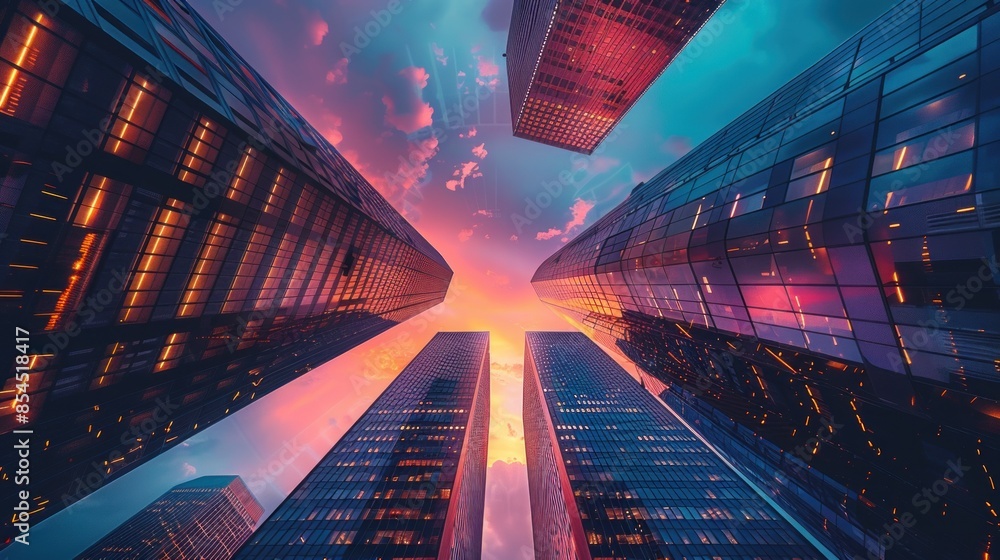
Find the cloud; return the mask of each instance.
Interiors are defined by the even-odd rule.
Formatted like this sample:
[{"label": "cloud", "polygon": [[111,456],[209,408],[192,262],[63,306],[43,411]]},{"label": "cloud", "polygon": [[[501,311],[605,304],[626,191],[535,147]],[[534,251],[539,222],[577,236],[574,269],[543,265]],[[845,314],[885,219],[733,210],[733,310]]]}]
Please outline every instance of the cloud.
[{"label": "cloud", "polygon": [[492,270],[486,270],[486,276],[492,280],[492,282],[499,286],[505,286],[510,284],[510,279],[508,276],[495,272]]},{"label": "cloud", "polygon": [[533,551],[530,505],[527,483],[526,468],[524,464],[496,461],[487,470],[486,504],[484,517],[483,560],[530,560],[534,558]]},{"label": "cloud", "polygon": [[490,59],[482,56],[477,56],[477,69],[478,75],[476,82],[481,86],[488,87],[491,91],[495,90],[499,82],[499,74],[500,70],[498,65]]},{"label": "cloud", "polygon": [[[589,212],[596,206],[594,202],[581,199],[576,199],[574,203],[570,208],[571,218],[562,229],[551,228],[544,232],[540,232],[536,234],[536,240],[544,241],[552,239],[558,236],[568,235],[571,231],[584,225]],[[568,241],[567,236],[560,239],[564,242]]]},{"label": "cloud", "polygon": [[666,139],[666,141],[660,146],[661,151],[678,159],[688,153],[693,147],[691,139],[683,136],[672,135]]},{"label": "cloud", "polygon": [[448,57],[446,56],[443,48],[438,46],[436,43],[432,43],[431,48],[438,62],[440,62],[443,66],[447,66],[448,61]]},{"label": "cloud", "polygon": [[349,58],[341,58],[335,65],[326,75],[326,82],[332,84],[343,84],[347,83],[347,75],[349,62]]},{"label": "cloud", "polygon": [[471,239],[474,234],[474,229],[463,229],[459,232],[458,237],[460,242],[465,242]]},{"label": "cloud", "polygon": [[473,154],[481,159],[485,159],[489,153],[485,148],[485,142],[471,149]]},{"label": "cloud", "polygon": [[420,67],[407,67],[400,71],[397,76],[386,84],[389,91],[382,98],[386,111],[385,120],[395,128],[407,134],[411,134],[421,129],[432,125],[434,109],[422,97],[422,90],[427,87],[429,75],[425,69]]},{"label": "cloud", "polygon": [[491,30],[497,32],[508,31],[511,20],[514,0],[489,0],[482,12],[482,18]]},{"label": "cloud", "polygon": [[551,228],[545,232],[540,232],[536,234],[536,240],[540,240],[542,241],[551,239],[563,233],[562,230]]},{"label": "cloud", "polygon": [[324,39],[329,32],[329,24],[318,14],[314,14],[316,15],[307,22],[306,34],[309,39],[311,45],[316,46],[321,45]]},{"label": "cloud", "polygon": [[182,469],[184,476],[188,477],[193,476],[197,473],[197,468],[187,462],[183,462]]},{"label": "cloud", "polygon": [[572,219],[566,225],[564,229],[564,233],[568,233],[575,228],[582,226],[585,222],[588,214],[594,207],[595,203],[591,201],[586,201],[582,199],[577,199],[571,208]]},{"label": "cloud", "polygon": [[482,177],[482,173],[479,172],[479,164],[474,161],[469,161],[461,164],[453,173],[453,177],[458,177],[458,179],[450,180],[446,182],[446,186],[449,190],[454,191],[460,188],[464,189],[467,178],[475,178]]}]

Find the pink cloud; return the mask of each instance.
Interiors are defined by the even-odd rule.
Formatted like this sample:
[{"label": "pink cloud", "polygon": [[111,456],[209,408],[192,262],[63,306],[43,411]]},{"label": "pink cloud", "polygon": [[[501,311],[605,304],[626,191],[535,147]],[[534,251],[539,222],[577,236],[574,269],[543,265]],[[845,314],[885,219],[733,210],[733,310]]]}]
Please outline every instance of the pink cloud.
[{"label": "pink cloud", "polygon": [[496,461],[487,469],[486,502],[484,517],[483,545],[482,556],[483,560],[530,560],[534,558],[533,550],[530,505],[525,464],[519,463],[510,463],[502,461]]},{"label": "pink cloud", "polygon": [[693,148],[691,140],[692,139],[682,136],[673,135],[666,139],[666,140],[661,146],[661,151],[677,158],[684,156],[686,154]]},{"label": "pink cloud", "polygon": [[458,238],[460,242],[465,242],[472,238],[474,231],[473,229],[463,229],[458,233]]},{"label": "pink cloud", "polygon": [[197,468],[187,462],[183,462],[182,469],[184,476],[194,476],[197,472]]},{"label": "pink cloud", "polygon": [[499,74],[500,70],[498,65],[493,61],[482,56],[477,56],[477,66],[478,76],[476,80],[479,85],[494,90],[497,86],[499,82]]},{"label": "pink cloud", "polygon": [[443,66],[447,66],[448,61],[448,57],[446,56],[443,48],[439,47],[436,43],[432,43],[431,48],[438,62],[440,62]]},{"label": "pink cloud", "polygon": [[453,172],[453,176],[459,179],[450,180],[446,182],[446,187],[450,190],[454,191],[460,188],[464,189],[467,178],[475,178],[482,177],[482,173],[478,172],[479,168],[479,164],[473,161],[463,163]]},{"label": "pink cloud", "polygon": [[[574,203],[570,208],[571,218],[562,229],[552,228],[544,232],[538,232],[536,235],[536,240],[544,241],[552,239],[558,236],[567,236],[571,231],[584,225],[588,214],[595,206],[594,202],[581,199],[576,199]],[[570,239],[563,237],[561,241],[566,242]]]},{"label": "pink cloud", "polygon": [[329,32],[329,24],[320,16],[316,14],[315,18],[308,21],[307,25],[306,34],[310,41],[310,45],[317,46],[321,45],[325,37]]},{"label": "pink cloud", "polygon": [[536,236],[536,240],[542,240],[542,241],[551,239],[563,233],[562,230],[551,228],[546,232],[539,232]]},{"label": "pink cloud", "polygon": [[485,143],[483,143],[477,146],[472,149],[472,153],[477,157],[481,159],[485,159],[489,153],[485,148]]},{"label": "pink cloud", "polygon": [[334,84],[343,84],[347,83],[347,76],[349,61],[347,58],[342,58],[337,62],[332,70],[328,71],[326,78],[327,83]]},{"label": "pink cloud", "polygon": [[385,120],[397,129],[407,134],[411,134],[421,129],[432,125],[434,109],[422,99],[422,90],[427,87],[429,75],[424,68],[416,67],[407,67],[398,73],[403,82],[390,93],[383,96],[383,102],[387,109]]},{"label": "pink cloud", "polygon": [[584,225],[588,214],[594,207],[595,203],[591,201],[586,201],[582,199],[577,199],[571,207],[572,220],[567,223],[565,227],[565,233],[569,233],[572,229]]}]

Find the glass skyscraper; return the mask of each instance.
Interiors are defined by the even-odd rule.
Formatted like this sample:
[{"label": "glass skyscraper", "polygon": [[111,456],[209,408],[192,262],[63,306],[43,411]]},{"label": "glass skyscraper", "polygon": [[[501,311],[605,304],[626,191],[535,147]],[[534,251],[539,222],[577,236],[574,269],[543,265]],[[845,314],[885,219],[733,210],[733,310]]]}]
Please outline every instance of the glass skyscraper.
[{"label": "glass skyscraper", "polygon": [[250,535],[263,513],[263,509],[239,476],[204,476],[176,486],[78,556],[76,560],[164,560],[188,558],[203,560],[229,560]]},{"label": "glass skyscraper", "polygon": [[586,154],[591,154],[722,4],[723,0],[610,1],[606,0],[517,0],[514,5],[506,53],[514,136]]},{"label": "glass skyscraper", "polygon": [[[32,429],[31,504],[33,523],[78,500],[191,435],[362,342],[442,301],[453,274],[445,261],[332,146],[182,0],[75,0],[71,2],[24,0],[0,4],[0,325],[30,333],[30,364],[16,363],[13,344],[0,349],[0,363],[11,365],[0,397],[0,434],[22,427]],[[1,502],[13,504],[14,484],[7,484]]]},{"label": "glass skyscraper", "polygon": [[239,560],[348,559],[372,559],[417,560],[436,559],[473,560],[481,557],[490,399],[489,332],[438,333],[279,507],[236,555]]},{"label": "glass skyscraper", "polygon": [[985,0],[909,0],[900,4],[654,178],[637,186],[623,203],[542,264],[532,280],[539,295],[583,331],[633,360],[667,402],[839,554],[872,558],[989,558],[997,531],[1000,396],[1000,285],[996,258],[1000,237],[1000,19],[996,3]]},{"label": "glass skyscraper", "polygon": [[529,332],[526,336],[524,390],[524,416],[535,557],[540,560],[711,558],[823,559],[814,546],[670,412],[583,333]]}]

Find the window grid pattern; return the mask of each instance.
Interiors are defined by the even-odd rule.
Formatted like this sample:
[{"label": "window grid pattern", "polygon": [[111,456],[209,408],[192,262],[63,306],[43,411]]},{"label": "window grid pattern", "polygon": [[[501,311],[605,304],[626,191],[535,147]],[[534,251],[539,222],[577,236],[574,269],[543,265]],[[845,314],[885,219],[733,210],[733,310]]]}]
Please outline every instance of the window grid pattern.
[{"label": "window grid pattern", "polygon": [[721,5],[721,1],[655,3],[602,0],[574,0],[555,2],[519,0],[515,5],[508,47],[508,67],[511,80],[512,115],[515,136],[587,154],[592,152]]},{"label": "window grid pattern", "polygon": [[[74,2],[52,18],[29,0],[0,9],[0,126],[19,131],[0,142],[0,231],[14,241],[0,258],[0,315],[23,317],[39,348],[31,384],[32,427],[47,445],[32,483],[38,521],[91,493],[68,485],[96,469],[107,483],[322,363],[442,301],[452,274],[444,260],[348,163],[183,2]],[[283,239],[291,255],[313,254],[312,259],[291,259],[274,273],[274,306],[254,308]],[[79,131],[102,131],[94,150],[78,166],[62,167],[66,144],[79,142]],[[0,430],[14,429],[15,370],[11,368],[2,388]],[[111,436],[151,418],[155,428],[138,444]],[[45,345],[67,333],[69,344],[55,351]],[[164,403],[184,405],[163,419]],[[311,203],[295,212],[308,185]]]},{"label": "window grid pattern", "polygon": [[[530,479],[541,483],[530,488],[534,515],[536,504],[564,494],[574,501],[569,510],[580,517],[568,523],[583,535],[575,535],[575,542],[583,542],[590,552],[574,557],[656,559],[710,557],[794,559],[823,558],[815,548],[701,442],[694,434],[582,333],[530,333],[526,335],[525,399],[533,402],[531,425],[544,425],[533,437],[550,439],[543,444],[555,451],[547,468],[557,461],[560,476],[529,475]],[[535,524],[535,541],[543,552],[554,548],[544,543],[563,530],[564,525],[550,526]],[[546,463],[529,456],[529,469],[545,469]],[[564,558],[566,553],[554,550],[537,558]]]},{"label": "window grid pattern", "polygon": [[[996,9],[991,2],[922,0],[901,4],[648,182],[638,185],[627,200],[542,264],[532,280],[540,297],[590,335],[616,348],[670,388],[670,395],[713,422],[716,445],[744,457],[739,463],[832,547],[846,554],[884,554],[879,540],[922,487],[898,472],[945,472],[948,461],[974,450],[977,473],[961,481],[966,491],[949,494],[941,524],[913,527],[893,548],[919,555],[930,549],[943,558],[982,556],[996,533],[986,503],[997,499],[993,475],[1000,450],[975,436],[993,424],[1000,367],[994,352],[1000,330],[995,262],[1000,196],[998,189],[1000,50]],[[817,423],[834,419],[842,425],[832,444],[815,446]],[[748,430],[753,443],[729,433],[735,425]],[[939,546],[961,534],[961,552]],[[795,474],[775,481],[774,470]]]},{"label": "window grid pattern", "polygon": [[223,476],[207,476],[198,478],[174,487],[78,556],[78,560],[125,560],[135,558],[229,558],[250,535],[263,513],[263,508],[239,477]]},{"label": "window grid pattern", "polygon": [[441,558],[468,560],[480,558],[489,418],[489,333],[438,333],[400,374],[259,529],[235,557],[241,560],[283,558],[392,558],[402,560]]}]

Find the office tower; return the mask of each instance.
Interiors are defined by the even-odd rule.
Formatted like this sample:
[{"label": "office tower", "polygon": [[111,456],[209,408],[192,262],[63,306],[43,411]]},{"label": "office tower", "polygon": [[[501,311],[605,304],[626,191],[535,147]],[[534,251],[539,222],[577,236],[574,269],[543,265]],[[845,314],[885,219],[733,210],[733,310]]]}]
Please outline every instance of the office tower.
[{"label": "office tower", "polygon": [[452,333],[438,333],[267,520],[235,557],[241,559],[308,558],[346,559],[391,558],[395,560],[449,559],[460,560],[479,559],[481,553],[490,399],[489,332]]},{"label": "office tower", "polygon": [[582,333],[530,332],[526,334],[524,390],[525,433],[535,555],[539,560],[620,558],[637,559],[694,558],[721,558],[820,559],[818,550],[699,438]]},{"label": "office tower", "polygon": [[[10,369],[0,399],[0,434],[23,426],[33,430],[30,492],[33,524],[255,400],[360,343],[442,301],[453,273],[442,258],[345,159],[184,3],[176,0],[40,2],[4,2],[0,8],[0,249],[0,321],[11,334],[16,326],[30,332],[30,380],[19,389],[13,343],[0,349],[0,362]],[[26,387],[30,412],[12,402]],[[4,488],[2,503],[13,503],[14,484]]]},{"label": "office tower", "polygon": [[263,509],[239,476],[204,476],[176,486],[79,555],[76,560],[131,560],[196,558],[202,560],[229,560],[250,535],[263,513]]},{"label": "office tower", "polygon": [[630,2],[599,0],[575,0],[567,3],[554,0],[517,0],[514,5],[506,55],[514,136],[590,155],[722,4],[723,0],[637,0]]},{"label": "office tower", "polygon": [[637,186],[623,203],[542,264],[532,280],[540,296],[584,331],[628,357],[664,390],[663,398],[744,469],[839,554],[879,558],[981,558],[989,556],[996,531],[1000,363],[997,359],[1000,325],[996,256],[1000,229],[1000,111],[1000,16],[993,1],[905,1],[651,180]]}]

